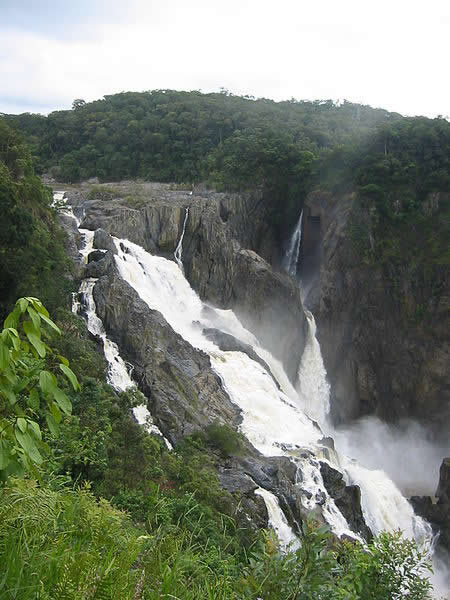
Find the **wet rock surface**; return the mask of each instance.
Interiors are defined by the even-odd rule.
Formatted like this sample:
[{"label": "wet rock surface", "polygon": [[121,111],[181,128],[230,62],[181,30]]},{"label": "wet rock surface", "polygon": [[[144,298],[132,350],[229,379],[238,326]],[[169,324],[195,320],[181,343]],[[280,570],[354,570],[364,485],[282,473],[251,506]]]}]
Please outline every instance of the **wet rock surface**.
[{"label": "wet rock surface", "polygon": [[343,479],[343,474],[334,469],[327,463],[321,461],[320,466],[321,472],[325,486],[328,492],[334,499],[337,507],[347,520],[352,530],[360,533],[362,537],[368,541],[372,540],[372,533],[366,524],[362,513],[361,504],[361,492],[359,486],[355,485],[346,485]]}]

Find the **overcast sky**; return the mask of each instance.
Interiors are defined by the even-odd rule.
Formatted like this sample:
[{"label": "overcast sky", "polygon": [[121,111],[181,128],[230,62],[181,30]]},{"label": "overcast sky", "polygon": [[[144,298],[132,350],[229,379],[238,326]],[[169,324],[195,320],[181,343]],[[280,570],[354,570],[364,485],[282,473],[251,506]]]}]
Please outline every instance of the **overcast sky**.
[{"label": "overcast sky", "polygon": [[189,90],[216,91],[223,87],[235,93],[276,99],[346,99],[411,115],[450,115],[449,41],[450,37],[450,2],[446,0],[271,0],[12,0],[0,0],[0,112],[17,113],[29,111],[47,113],[53,110],[70,108],[74,98],[90,100],[121,91],[139,91],[164,88]]}]

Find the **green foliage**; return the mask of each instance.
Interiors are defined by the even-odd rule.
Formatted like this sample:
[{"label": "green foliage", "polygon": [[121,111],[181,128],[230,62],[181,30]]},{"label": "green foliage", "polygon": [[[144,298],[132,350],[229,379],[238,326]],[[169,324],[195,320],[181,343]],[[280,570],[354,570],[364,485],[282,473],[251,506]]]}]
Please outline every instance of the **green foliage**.
[{"label": "green foliage", "polygon": [[318,158],[325,152],[352,139],[359,139],[374,129],[377,124],[387,122],[396,116],[386,111],[345,102],[339,105],[329,100],[312,102],[300,101],[276,102],[221,93],[179,92],[171,90],[155,90],[142,93],[129,92],[107,96],[96,102],[86,103],[76,100],[71,111],[57,111],[44,118],[37,115],[9,115],[7,120],[26,134],[39,158],[39,164],[62,181],[75,182],[97,176],[103,182],[137,178],[180,184],[188,188],[195,182],[206,181],[220,189],[245,189],[262,186],[274,201],[274,221],[278,224],[289,223],[297,214],[311,183],[310,175]]},{"label": "green foliage", "polygon": [[242,434],[225,424],[214,423],[205,428],[205,436],[207,444],[220,451],[222,455],[226,457],[231,456],[237,456],[242,454],[245,446],[245,438]]},{"label": "green foliage", "polygon": [[343,203],[352,197],[352,210],[348,225],[348,237],[353,249],[348,261],[351,266],[362,265],[377,270],[385,290],[391,290],[399,305],[399,313],[404,316],[406,325],[432,315],[442,295],[446,293],[445,273],[450,263],[450,170],[449,166],[450,144],[450,124],[444,119],[409,118],[395,120],[391,123],[380,125],[373,135],[364,140],[336,148],[324,155],[315,174],[316,185],[336,197]]},{"label": "green foliage", "polygon": [[149,518],[147,524],[135,525],[125,513],[114,508],[107,501],[94,498],[87,487],[72,489],[62,487],[53,479],[51,488],[38,486],[34,481],[12,479],[0,491],[0,562],[1,566],[0,600],[62,599],[73,600],[104,599],[157,600],[164,597],[188,600],[280,600],[322,600],[330,598],[338,600],[430,600],[430,586],[424,577],[429,566],[416,545],[397,534],[384,534],[366,547],[350,542],[336,543],[325,528],[317,528],[310,523],[305,526],[301,546],[296,552],[281,554],[271,533],[263,533],[248,553],[238,554],[217,542],[218,535],[230,540],[232,536],[221,531],[211,538],[202,508],[192,495],[170,498],[160,493],[153,496],[147,507]]},{"label": "green foliage", "polygon": [[1,564],[0,595],[1,600],[25,600],[39,598],[43,600],[133,599],[143,570],[136,561],[148,540],[133,528],[125,515],[112,507],[104,499],[99,502],[86,489],[55,491],[48,488],[41,488],[31,482],[15,480],[0,490],[0,560]]},{"label": "green foliage", "polygon": [[68,380],[74,390],[79,390],[79,383],[64,357],[55,354],[45,342],[46,329],[61,332],[50,318],[48,312],[37,298],[27,297],[18,300],[13,311],[6,319],[0,337],[0,478],[4,480],[11,474],[21,474],[25,471],[31,471],[43,462],[42,453],[46,453],[48,446],[43,442],[40,424],[44,418],[52,435],[57,436],[63,414],[70,414],[72,406],[68,396],[60,385],[57,377]]},{"label": "green foliage", "polygon": [[31,295],[41,298],[51,310],[62,304],[68,291],[68,262],[64,249],[64,234],[57,224],[55,215],[51,207],[51,191],[43,186],[39,178],[34,174],[33,161],[29,150],[22,140],[20,135],[9,127],[4,120],[0,118],[0,318],[4,318],[16,298],[21,295]]},{"label": "green foliage", "polygon": [[390,534],[384,531],[370,543],[367,549],[358,544],[344,543],[340,546],[339,556],[340,574],[340,588],[347,594],[346,598],[359,598],[363,595],[366,600],[378,600],[383,597],[392,600],[400,600],[404,599],[419,600],[430,597],[431,585],[424,575],[431,572],[431,566],[425,550],[420,550],[415,542],[408,539],[403,539],[401,531]]}]

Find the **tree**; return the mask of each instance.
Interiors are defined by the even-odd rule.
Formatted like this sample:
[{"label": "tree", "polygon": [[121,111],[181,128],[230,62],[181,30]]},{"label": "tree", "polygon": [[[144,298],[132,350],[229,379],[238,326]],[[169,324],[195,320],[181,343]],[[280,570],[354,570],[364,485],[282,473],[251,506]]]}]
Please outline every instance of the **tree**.
[{"label": "tree", "polygon": [[72,109],[75,110],[80,108],[86,105],[86,101],[82,99],[75,99],[72,104]]}]

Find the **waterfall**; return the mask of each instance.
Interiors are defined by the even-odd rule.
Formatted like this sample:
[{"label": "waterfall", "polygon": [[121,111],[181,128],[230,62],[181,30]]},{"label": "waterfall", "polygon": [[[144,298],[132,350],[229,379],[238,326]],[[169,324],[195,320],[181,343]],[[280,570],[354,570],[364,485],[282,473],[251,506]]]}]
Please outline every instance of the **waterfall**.
[{"label": "waterfall", "polygon": [[289,525],[285,516],[279,505],[277,497],[270,492],[262,488],[258,488],[255,492],[255,494],[263,498],[268,513],[269,523],[275,532],[279,541],[281,551],[296,550],[299,546],[299,540]]},{"label": "waterfall", "polygon": [[[306,413],[305,395],[309,386],[303,380],[309,364],[316,365],[316,371],[324,375],[323,362],[320,370],[320,351],[315,335],[313,317],[309,316],[310,332],[307,343],[308,352],[299,369],[299,394],[290,384],[281,364],[273,358],[269,352],[261,347],[254,335],[245,329],[232,311],[212,309],[204,304],[190,286],[178,265],[169,260],[150,254],[137,245],[125,240],[114,239],[118,253],[114,257],[119,274],[139,295],[150,308],[160,311],[172,328],[194,347],[200,349],[209,355],[212,367],[221,380],[230,398],[241,410],[242,417],[241,430],[257,450],[266,456],[286,456],[297,465],[296,493],[305,510],[320,510],[334,533],[360,539],[351,529],[327,491],[321,475],[320,460],[343,472],[346,483],[360,485],[364,517],[375,535],[384,530],[393,531],[400,526],[406,535],[420,541],[431,537],[431,527],[414,513],[411,506],[384,472],[369,470],[342,454],[331,451],[323,446],[323,431]],[[216,327],[251,345],[269,366],[271,373],[244,353],[221,350],[203,335],[203,328]],[[285,518],[278,503],[266,489],[258,494],[264,498],[271,521],[285,544],[290,537],[285,528]],[[100,320],[95,320],[95,302],[91,301],[92,280],[83,282],[84,301],[89,325],[103,340],[107,339]],[[319,412],[326,415],[326,387],[318,384],[318,405],[324,407]],[[109,364],[120,369],[118,347],[110,346],[117,354],[108,356]],[[88,242],[82,252],[87,257],[93,233],[85,234]],[[124,362],[122,376],[130,378]],[[111,375],[115,384],[119,383],[115,375]]]},{"label": "waterfall", "polygon": [[283,269],[291,275],[295,277],[297,270],[297,266],[301,245],[302,231],[303,209],[302,209],[300,216],[293,233],[290,239],[287,251],[282,261],[282,265]]},{"label": "waterfall", "polygon": [[330,386],[327,380],[327,376],[322,357],[319,343],[316,337],[316,326],[314,317],[311,312],[305,310],[305,314],[308,322],[308,333],[305,348],[300,363],[298,373],[297,389],[301,407],[305,410],[309,417],[316,420],[323,428],[326,424],[330,408]]},{"label": "waterfall", "polygon": [[177,265],[184,274],[184,269],[182,261],[182,245],[186,227],[188,217],[189,213],[189,207],[186,207],[185,211],[185,215],[183,225],[182,232],[175,250],[174,255]]},{"label": "waterfall", "polygon": [[[361,506],[365,522],[375,535],[385,530],[390,531],[401,529],[405,537],[414,539],[420,544],[429,545],[429,554],[433,553],[433,535],[430,525],[414,513],[413,508],[385,472],[379,469],[368,469],[339,451],[344,434],[335,432],[329,420],[330,402],[330,387],[319,344],[316,334],[316,323],[312,313],[304,310],[308,323],[308,332],[304,351],[299,366],[296,388],[298,404],[306,414],[317,422],[326,434],[336,439],[336,453],[330,463],[334,468],[338,465],[343,474],[347,485],[357,484],[361,491]],[[286,271],[295,277],[297,261],[292,258],[300,252],[302,214],[290,240],[288,250],[282,263]],[[441,575],[443,571],[436,563],[435,570]]]},{"label": "waterfall", "polygon": [[[106,360],[108,365],[107,380],[114,389],[120,392],[126,390],[135,385],[131,378],[126,364],[120,355],[118,346],[107,337],[102,321],[97,315],[93,291],[97,278],[86,278],[81,282],[78,294],[73,294],[72,303],[72,312],[83,316],[86,322],[88,330],[92,335],[101,339]],[[161,436],[169,450],[173,449],[170,442],[165,438],[157,426],[153,424],[151,416],[146,406],[142,405],[134,408],[133,413],[138,423],[146,427],[149,432]],[[87,264],[89,253],[93,250],[94,231],[78,228],[83,238],[83,245],[80,252]],[[79,228],[80,222],[75,216],[70,206],[66,203],[63,209],[65,213],[74,218]],[[54,192],[54,200],[63,202],[65,192]]]},{"label": "waterfall", "polygon": [[320,460],[327,460],[334,468],[342,471],[347,482],[360,485],[363,497],[363,508],[376,534],[384,529],[392,531],[401,523],[406,535],[421,540],[431,535],[431,529],[423,520],[415,516],[410,505],[395,486],[382,471],[376,472],[364,468],[342,455],[330,453],[324,459],[323,432],[302,410],[302,400],[288,383],[285,374],[278,379],[281,389],[265,369],[242,352],[223,351],[202,335],[202,329],[213,326],[227,332],[252,345],[256,353],[264,357],[276,379],[282,368],[267,351],[263,351],[255,337],[244,328],[231,310],[205,310],[205,305],[193,290],[176,264],[161,257],[151,255],[138,246],[126,240],[115,240],[118,253],[114,258],[121,277],[133,287],[150,308],[160,311],[171,327],[193,346],[209,354],[212,367],[220,378],[230,398],[242,411],[241,430],[255,447],[266,456],[287,456],[298,466],[297,491],[305,508],[311,511],[320,506],[325,519],[336,534],[358,537],[350,528],[325,488],[320,470]]}]

